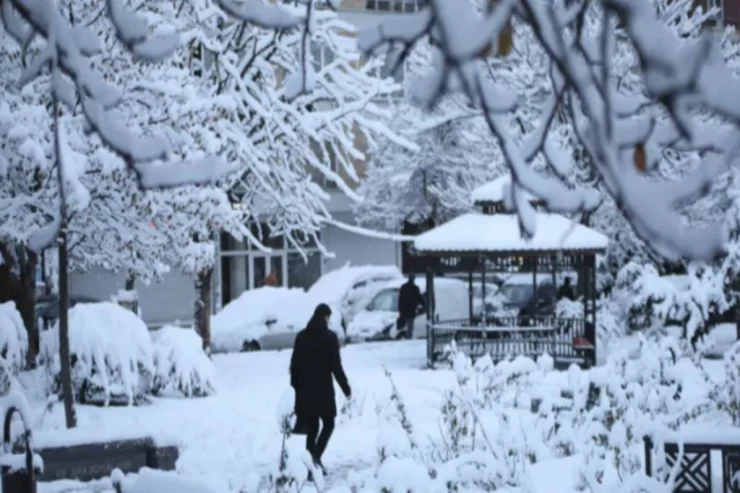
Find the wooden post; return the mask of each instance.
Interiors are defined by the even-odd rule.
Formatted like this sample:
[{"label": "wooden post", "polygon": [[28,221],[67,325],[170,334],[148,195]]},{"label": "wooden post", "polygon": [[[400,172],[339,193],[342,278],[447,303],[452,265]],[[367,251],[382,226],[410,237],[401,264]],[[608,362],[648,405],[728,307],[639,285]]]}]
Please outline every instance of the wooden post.
[{"label": "wooden post", "polygon": [[434,304],[435,295],[434,294],[434,273],[433,268],[429,265],[426,266],[426,301],[427,347],[427,362],[430,369],[434,364],[434,330],[433,326],[435,309]]},{"label": "wooden post", "polygon": [[[472,268],[468,268],[468,276],[469,308],[469,323],[471,327],[473,326],[474,312],[474,302],[473,275]],[[485,311],[485,299],[482,300],[483,306],[483,311]]]},{"label": "wooden post", "polygon": [[[486,258],[479,254],[479,259],[481,271],[482,293],[482,297],[484,304],[487,296],[486,287]],[[484,308],[482,315],[482,323],[484,331],[488,324],[487,312]]]}]

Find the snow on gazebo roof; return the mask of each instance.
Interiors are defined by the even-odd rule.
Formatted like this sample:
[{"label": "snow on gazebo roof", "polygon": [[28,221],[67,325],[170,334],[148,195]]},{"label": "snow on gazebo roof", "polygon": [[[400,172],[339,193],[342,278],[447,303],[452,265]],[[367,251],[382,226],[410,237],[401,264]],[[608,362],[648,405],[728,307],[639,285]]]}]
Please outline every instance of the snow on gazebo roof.
[{"label": "snow on gazebo roof", "polygon": [[[471,194],[471,198],[475,203],[486,202],[500,202],[504,201],[504,190],[511,185],[511,177],[509,173],[507,173],[492,181],[474,189]],[[536,200],[534,196],[528,192],[525,192],[525,196],[531,201]]]},{"label": "snow on gazebo roof", "polygon": [[557,214],[536,211],[536,232],[533,238],[526,240],[521,237],[517,216],[513,214],[499,214],[489,215],[477,212],[472,212],[460,216],[416,237],[413,247],[419,252],[532,252],[583,251],[604,251],[608,245],[608,238],[600,233]]}]

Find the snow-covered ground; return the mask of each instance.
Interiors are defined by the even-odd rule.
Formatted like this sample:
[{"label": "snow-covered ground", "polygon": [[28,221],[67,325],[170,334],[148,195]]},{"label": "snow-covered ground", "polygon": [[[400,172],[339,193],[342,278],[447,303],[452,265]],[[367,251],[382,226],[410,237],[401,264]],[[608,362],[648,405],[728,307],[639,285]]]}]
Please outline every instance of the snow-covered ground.
[{"label": "snow-covered ground", "polygon": [[[85,440],[121,438],[150,433],[164,439],[176,439],[180,446],[178,470],[184,474],[204,477],[223,486],[215,491],[256,491],[259,477],[276,472],[281,448],[281,437],[277,415],[280,402],[286,392],[290,392],[288,373],[290,351],[214,355],[219,393],[214,397],[199,399],[156,399],[152,405],[140,407],[111,407],[77,406],[79,428],[68,431],[64,429],[63,411],[60,405],[45,417],[42,430],[35,435],[37,445],[60,445]],[[425,432],[438,433],[438,417],[443,390],[455,383],[452,371],[431,371],[425,369],[424,341],[399,342],[347,346],[342,352],[345,368],[352,385],[358,410],[351,418],[346,415],[338,417],[337,428],[325,456],[325,465],[341,479],[349,469],[372,464],[377,458],[376,445],[378,430],[376,406],[387,404],[391,389],[383,368],[391,372],[417,426]],[[66,482],[41,485],[40,493],[56,492],[71,485]],[[302,447],[302,437],[292,437],[290,446],[296,450]],[[344,399],[338,391],[338,404],[343,405]]]},{"label": "snow-covered ground", "polygon": [[[280,407],[290,393],[288,373],[290,351],[215,355],[217,395],[199,399],[160,398],[145,406],[105,408],[77,405],[78,429],[65,430],[62,408],[58,406],[45,416],[41,428],[35,435],[37,445],[61,445],[98,439],[105,440],[150,434],[156,438],[177,443],[180,447],[179,475],[207,482],[214,493],[266,491],[266,477],[277,474],[282,442],[278,416]],[[335,433],[323,460],[329,472],[325,492],[347,493],[348,484],[369,471],[376,471],[379,463],[378,447],[388,441],[383,438],[385,417],[394,405],[391,399],[392,385],[385,371],[389,371],[419,442],[440,442],[443,425],[440,418],[446,390],[457,387],[456,373],[448,369],[426,370],[424,341],[404,341],[346,346],[342,351],[345,368],[353,388],[354,400],[348,407],[338,391],[338,403],[342,408]],[[564,458],[542,457],[518,479],[523,488],[506,491],[536,493],[571,493],[582,459],[577,455]],[[103,480],[85,485],[68,481],[40,485],[39,493],[84,492],[110,492],[110,479]],[[568,372],[543,371],[536,377],[536,386],[552,390],[561,388],[574,378]],[[410,464],[386,460],[385,476],[400,486]],[[512,409],[521,408],[522,420],[538,426],[537,418],[523,405],[509,402],[507,395],[495,394]],[[290,457],[300,457],[304,437],[289,438],[288,446]],[[723,373],[721,361],[705,361],[704,366],[709,373],[719,376]],[[39,398],[31,404],[39,414],[44,402]],[[34,375],[24,374],[21,379],[28,385]],[[524,361],[511,367],[526,368],[529,363]],[[409,491],[426,493],[415,486]],[[301,491],[315,491],[308,486]]]}]

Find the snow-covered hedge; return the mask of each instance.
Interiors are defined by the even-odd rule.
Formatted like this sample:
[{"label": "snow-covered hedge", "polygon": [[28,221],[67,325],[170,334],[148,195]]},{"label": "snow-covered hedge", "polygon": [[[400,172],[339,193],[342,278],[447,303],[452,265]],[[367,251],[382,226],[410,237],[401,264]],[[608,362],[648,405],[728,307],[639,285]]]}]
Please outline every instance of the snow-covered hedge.
[{"label": "snow-covered hedge", "polygon": [[[413,416],[408,413],[403,397],[389,374],[390,399],[375,406],[378,417],[377,455],[373,465],[348,477],[348,489],[355,491],[392,492],[425,492],[526,490],[542,465],[561,463],[558,489],[565,491],[593,491],[613,493],[632,491],[668,491],[666,465],[659,456],[654,463],[659,475],[653,478],[645,477],[643,436],[650,435],[658,440],[667,433],[681,433],[706,423],[708,427],[732,426],[731,401],[737,410],[738,380],[737,364],[740,344],[726,361],[728,386],[709,379],[703,368],[690,359],[682,356],[679,340],[668,337],[655,342],[638,336],[637,345],[615,351],[604,366],[586,372],[574,365],[565,372],[553,372],[553,359],[544,354],[536,361],[522,357],[494,364],[487,356],[473,362],[453,348],[452,359],[457,383],[445,392],[438,418],[441,433],[439,438],[417,433]],[[278,491],[290,491],[290,487],[304,483],[305,473],[299,462],[284,455],[281,459],[281,475],[272,480]],[[287,421],[290,406],[284,405],[282,421]],[[720,389],[727,389],[720,401]]]},{"label": "snow-covered hedge", "polygon": [[630,263],[621,270],[611,297],[610,305],[613,315],[618,319],[624,320],[629,331],[634,332],[656,330],[662,331],[668,325],[680,326],[683,331],[683,336],[694,345],[700,337],[707,333],[713,319],[726,311],[729,307],[729,299],[724,291],[726,287],[725,279],[721,273],[709,267],[690,265],[686,276],[661,276],[652,265],[639,265]]},{"label": "snow-covered hedge", "polygon": [[14,302],[10,301],[5,303],[0,304],[0,357],[15,374],[23,367],[26,353],[28,349],[28,336],[22,318],[17,310]]},{"label": "snow-covered hedge", "polygon": [[152,334],[153,344],[154,373],[152,385],[152,393],[156,395],[166,392],[178,392],[187,397],[202,397],[214,394],[216,389],[216,370],[211,360],[202,349],[202,338],[191,328],[180,328],[166,325]]},{"label": "snow-covered hedge", "polygon": [[[79,304],[69,310],[69,332],[73,387],[76,399],[81,402],[124,403],[132,404],[149,391],[154,370],[151,338],[144,322],[129,310],[110,302]],[[49,378],[49,392],[60,393],[59,327],[57,323],[51,330],[43,332],[41,338],[41,353]]]}]

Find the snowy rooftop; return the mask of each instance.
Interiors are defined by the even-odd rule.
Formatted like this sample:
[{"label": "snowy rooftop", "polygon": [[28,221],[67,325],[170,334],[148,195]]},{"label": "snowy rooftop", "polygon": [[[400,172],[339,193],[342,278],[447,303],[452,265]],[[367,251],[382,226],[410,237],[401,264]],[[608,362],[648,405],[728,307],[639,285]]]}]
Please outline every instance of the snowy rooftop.
[{"label": "snowy rooftop", "polygon": [[509,251],[605,250],[608,244],[608,238],[602,234],[559,215],[542,212],[536,212],[536,235],[528,241],[521,237],[517,216],[507,214],[487,215],[475,212],[462,215],[440,226],[418,236],[414,242],[415,249],[421,252],[463,252],[482,251],[486,252]]},{"label": "snowy rooftop", "polygon": [[[511,185],[511,176],[507,173],[492,181],[474,189],[471,194],[472,202],[499,202],[504,201],[505,193],[506,189]],[[535,200],[535,198],[532,194],[525,192],[526,196],[531,200]]]}]

